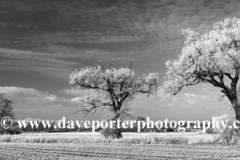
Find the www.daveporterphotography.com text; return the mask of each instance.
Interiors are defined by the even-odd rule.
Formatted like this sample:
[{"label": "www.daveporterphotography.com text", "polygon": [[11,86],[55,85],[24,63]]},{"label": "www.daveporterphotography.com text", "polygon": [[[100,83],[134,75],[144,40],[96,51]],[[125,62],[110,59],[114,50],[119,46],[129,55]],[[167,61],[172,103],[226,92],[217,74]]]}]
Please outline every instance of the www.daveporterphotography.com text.
[{"label": "www.daveporterphotography.com text", "polygon": [[[147,116],[145,121],[141,120],[125,120],[121,121],[120,119],[118,120],[108,120],[110,121],[104,120],[101,121],[97,120],[67,120],[66,117],[62,117],[62,119],[58,121],[54,124],[54,128],[65,129],[70,129],[79,128],[83,127],[87,129],[91,129],[92,132],[94,132],[99,128],[105,129],[108,128],[112,129],[113,128],[121,128],[125,129],[129,128],[133,129],[134,127],[137,128],[137,132],[141,132],[141,130],[145,128],[150,129],[156,128],[159,129],[175,129],[182,130],[187,128],[200,129],[204,132],[209,128],[220,129],[220,131],[224,130],[224,129],[227,125],[227,121],[222,120],[218,120],[215,118],[213,116],[211,121],[207,120],[200,121],[198,120],[180,120],[178,121],[165,119],[164,121],[160,120],[154,121],[148,117]],[[23,120],[17,120],[17,123],[20,129],[25,128],[30,124],[31,128],[38,128],[40,124],[41,123],[44,128],[45,129],[49,129],[52,125],[54,121],[46,120],[47,121],[31,120],[27,121]],[[9,117],[5,117],[1,119],[1,126],[4,128],[8,127],[9,129],[12,125],[12,121]],[[240,121],[235,121],[229,126],[228,124],[228,127],[233,128],[239,128]]]}]

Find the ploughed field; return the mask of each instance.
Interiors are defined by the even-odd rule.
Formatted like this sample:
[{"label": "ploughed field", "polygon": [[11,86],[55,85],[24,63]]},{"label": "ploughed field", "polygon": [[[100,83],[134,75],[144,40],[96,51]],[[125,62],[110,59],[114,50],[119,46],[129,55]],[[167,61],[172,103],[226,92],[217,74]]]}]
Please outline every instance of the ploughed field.
[{"label": "ploughed field", "polygon": [[110,159],[114,160],[121,159],[140,159],[144,160],[147,159],[151,160],[170,159],[184,159],[182,160],[189,159],[189,160],[196,159],[204,159],[208,160],[213,159],[233,159],[240,160],[240,146],[211,146],[205,145],[201,146],[187,145],[173,145],[155,144],[157,145],[150,144],[144,145],[138,144],[120,144],[108,143],[110,144],[103,143],[95,144],[97,143],[83,144],[76,144],[64,143],[66,144],[56,143],[47,144],[43,143],[0,143],[0,154],[1,160],[29,160],[56,159],[66,160],[103,159]]},{"label": "ploughed field", "polygon": [[133,159],[142,160],[159,160],[163,159],[167,160],[171,159],[188,160],[200,159],[211,160],[221,160],[225,159],[238,160],[240,159],[240,145],[220,145],[214,142],[218,139],[218,135],[213,135],[193,133],[124,133],[123,139],[118,140],[116,139],[106,139],[97,133],[25,133],[20,135],[4,135],[0,136],[0,160],[90,160],[94,159],[99,160],[100,159],[117,160]]}]

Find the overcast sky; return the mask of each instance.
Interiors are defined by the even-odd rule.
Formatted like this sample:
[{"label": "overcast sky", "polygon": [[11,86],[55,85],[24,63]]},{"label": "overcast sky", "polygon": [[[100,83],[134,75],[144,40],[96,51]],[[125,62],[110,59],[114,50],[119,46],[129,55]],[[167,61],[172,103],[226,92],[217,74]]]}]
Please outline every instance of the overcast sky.
[{"label": "overcast sky", "polygon": [[[214,22],[230,17],[240,17],[240,2],[236,0],[67,0],[1,0],[0,11],[0,90],[9,98],[14,101],[14,111],[18,119],[24,119],[30,117],[44,119],[60,119],[63,115],[68,119],[83,119],[82,113],[71,114],[78,109],[78,104],[72,101],[77,95],[83,94],[70,92],[69,74],[75,70],[85,66],[98,64],[100,59],[107,65],[113,59],[116,66],[128,65],[131,60],[135,62],[134,66],[138,73],[146,71],[159,73],[159,85],[163,82],[166,70],[165,62],[170,59],[176,59],[180,53],[183,46],[184,38],[181,33],[181,29],[190,28],[202,34],[210,31]],[[195,120],[209,119],[213,116],[220,115],[231,105],[227,101],[222,103],[217,102],[218,92],[214,90],[204,90],[202,84],[185,90],[177,96],[163,101],[157,95],[149,98],[138,97],[130,104],[136,116],[148,116],[152,119],[157,120],[167,119],[177,120],[184,119]],[[91,119],[100,117],[96,115],[87,117]]]}]

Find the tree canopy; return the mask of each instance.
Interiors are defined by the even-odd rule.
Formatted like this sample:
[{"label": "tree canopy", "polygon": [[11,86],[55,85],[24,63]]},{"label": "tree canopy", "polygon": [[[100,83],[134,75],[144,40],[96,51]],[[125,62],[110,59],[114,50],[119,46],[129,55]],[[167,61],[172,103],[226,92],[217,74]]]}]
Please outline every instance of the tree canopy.
[{"label": "tree canopy", "polygon": [[13,118],[14,118],[14,115],[12,111],[13,109],[12,105],[13,103],[12,101],[6,98],[5,98],[3,94],[0,94],[0,119],[6,116]]},{"label": "tree canopy", "polygon": [[128,101],[133,99],[135,94],[143,94],[148,95],[155,94],[157,90],[157,85],[158,73],[151,73],[145,74],[138,76],[132,67],[122,67],[118,68],[110,67],[109,69],[105,69],[100,66],[89,66],[80,69],[79,71],[75,70],[70,76],[70,83],[73,87],[73,89],[90,89],[94,90],[93,94],[84,96],[82,97],[78,97],[79,103],[80,101],[82,108],[78,111],[82,111],[87,116],[90,112],[95,113],[97,110],[106,109],[111,113],[114,113],[112,118],[114,119],[119,118],[122,114],[127,114],[128,108],[126,104]]},{"label": "tree canopy", "polygon": [[166,77],[163,86],[162,90],[165,96],[175,95],[179,92],[185,87],[202,83],[209,83],[215,87],[220,88],[222,93],[224,93],[231,102],[236,113],[236,117],[238,114],[240,120],[240,114],[239,112],[240,106],[237,95],[239,91],[238,86],[240,63],[240,19],[236,18],[228,18],[224,20],[213,24],[213,28],[210,32],[205,34],[201,36],[196,32],[189,29],[183,30],[183,33],[185,37],[185,41],[184,46],[180,55],[177,60],[170,60],[166,62],[167,70]]}]

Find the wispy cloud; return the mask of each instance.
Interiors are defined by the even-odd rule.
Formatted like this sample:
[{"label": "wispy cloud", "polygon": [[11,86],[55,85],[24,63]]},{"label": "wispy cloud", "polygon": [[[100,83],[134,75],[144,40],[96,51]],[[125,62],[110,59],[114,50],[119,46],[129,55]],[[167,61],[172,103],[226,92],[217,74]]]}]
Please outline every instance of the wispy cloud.
[{"label": "wispy cloud", "polygon": [[159,96],[152,96],[148,98],[144,96],[137,96],[135,100],[128,105],[134,108],[134,114],[137,115],[148,116],[154,119],[159,119],[161,120],[166,118],[171,119],[197,120],[197,119],[201,120],[206,119],[211,119],[212,116],[221,115],[229,109],[230,103],[224,100],[223,102],[218,101],[219,94],[216,92],[209,92],[205,91],[200,93],[194,92],[184,92],[181,94],[168,99],[163,101],[161,99]]},{"label": "wispy cloud", "polygon": [[[159,58],[163,55],[168,55],[168,57],[175,57],[181,50],[183,43],[183,37],[181,34],[181,28],[193,28],[201,33],[209,31],[212,23],[227,17],[240,16],[239,6],[240,4],[237,0],[234,0],[229,3],[223,0],[203,1],[192,1],[188,0],[176,1],[177,0],[169,1],[164,0],[160,1],[105,1],[100,3],[97,1],[81,1],[70,3],[61,2],[48,5],[44,5],[40,2],[30,2],[16,1],[12,4],[5,2],[0,8],[2,17],[7,17],[8,20],[2,19],[0,27],[2,31],[0,43],[1,48],[0,52],[3,59],[0,63],[1,69],[22,69],[26,70],[30,69],[38,72],[47,73],[48,77],[50,72],[57,69],[53,76],[61,77],[60,69],[67,71],[77,66],[92,63],[96,63],[96,59],[103,58],[107,60],[116,59],[120,61],[125,61],[124,57],[134,59],[142,59],[152,57],[152,60]],[[157,68],[158,65],[156,60],[154,63]]]},{"label": "wispy cloud", "polygon": [[60,116],[67,116],[71,115],[72,117],[72,113],[78,109],[78,105],[73,103],[70,98],[60,97],[56,95],[50,94],[47,92],[40,91],[33,88],[25,88],[13,86],[4,87],[0,87],[0,93],[4,93],[5,96],[13,101],[14,113],[16,113],[17,118],[23,119],[28,117],[39,118],[54,119],[58,119],[62,117]]}]

